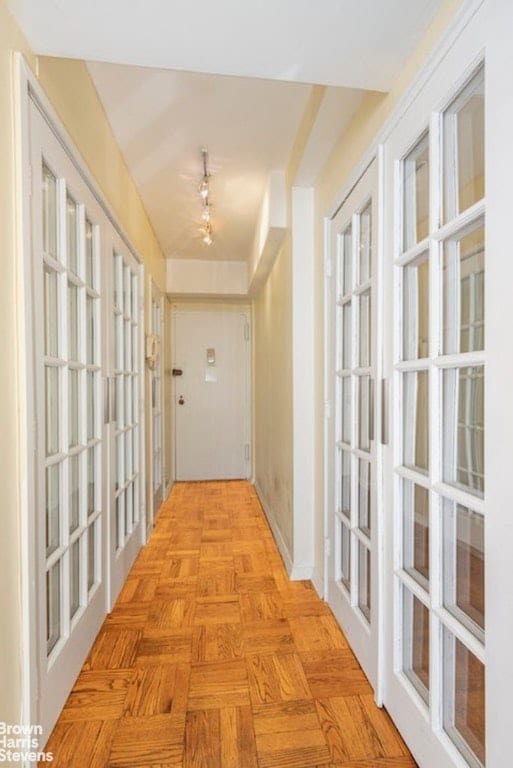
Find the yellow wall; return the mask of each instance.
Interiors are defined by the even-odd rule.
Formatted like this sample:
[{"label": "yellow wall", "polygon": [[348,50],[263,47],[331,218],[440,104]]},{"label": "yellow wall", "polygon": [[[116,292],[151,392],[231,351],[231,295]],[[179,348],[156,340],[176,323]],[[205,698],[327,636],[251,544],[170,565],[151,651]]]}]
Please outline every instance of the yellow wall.
[{"label": "yellow wall", "polygon": [[80,62],[42,58],[37,60],[6,7],[5,0],[0,0],[0,253],[2,276],[0,284],[0,496],[2,500],[1,519],[0,596],[0,721],[19,722],[21,715],[21,638],[20,491],[18,454],[20,449],[18,422],[19,390],[17,383],[17,345],[16,332],[18,307],[16,297],[17,257],[15,207],[15,152],[12,57],[13,51],[21,51],[34,71],[100,187],[107,201],[159,286],[165,289],[165,261],[138,194],[124,162],[84,64]]}]

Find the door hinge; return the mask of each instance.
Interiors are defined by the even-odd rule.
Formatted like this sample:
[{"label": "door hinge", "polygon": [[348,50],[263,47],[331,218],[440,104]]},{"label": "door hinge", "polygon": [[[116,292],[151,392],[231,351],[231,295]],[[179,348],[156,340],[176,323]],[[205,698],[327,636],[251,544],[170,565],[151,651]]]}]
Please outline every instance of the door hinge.
[{"label": "door hinge", "polygon": [[249,461],[250,457],[250,448],[249,444],[246,444],[244,450],[245,456],[245,460],[248,461]]},{"label": "door hinge", "polygon": [[249,323],[246,322],[244,326],[244,337],[246,341],[249,341],[250,337],[250,330]]},{"label": "door hinge", "polygon": [[324,545],[324,552],[326,557],[331,557],[331,539],[329,538],[325,538]]}]

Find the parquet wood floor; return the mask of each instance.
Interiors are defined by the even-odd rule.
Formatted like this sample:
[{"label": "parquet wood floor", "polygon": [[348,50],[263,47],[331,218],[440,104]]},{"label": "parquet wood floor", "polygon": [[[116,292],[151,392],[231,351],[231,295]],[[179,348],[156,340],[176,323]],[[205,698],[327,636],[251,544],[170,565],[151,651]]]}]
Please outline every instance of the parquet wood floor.
[{"label": "parquet wood floor", "polygon": [[413,760],[386,712],[375,707],[371,688],[328,607],[317,596],[310,582],[289,582],[254,489],[246,482],[178,483],[162,509],[149,544],[142,550],[111,614],[107,617],[45,749],[54,752],[53,768],[321,768],[416,768]]}]

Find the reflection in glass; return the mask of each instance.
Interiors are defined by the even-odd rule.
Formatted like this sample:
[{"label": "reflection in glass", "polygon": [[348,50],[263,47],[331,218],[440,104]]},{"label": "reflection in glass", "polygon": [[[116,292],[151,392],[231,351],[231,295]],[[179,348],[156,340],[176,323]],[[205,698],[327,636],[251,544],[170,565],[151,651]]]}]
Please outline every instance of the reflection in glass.
[{"label": "reflection in glass", "polygon": [[56,178],[46,166],[43,166],[42,173],[42,218],[43,252],[57,260],[57,185]]},{"label": "reflection in glass", "polygon": [[429,351],[429,262],[428,253],[424,253],[417,259],[403,268],[403,360],[410,360],[428,357]]},{"label": "reflection in glass", "polygon": [[69,369],[68,373],[69,389],[69,446],[74,447],[78,445],[79,441],[79,372],[75,369]]},{"label": "reflection in glass", "polygon": [[372,265],[372,223],[371,202],[369,202],[360,215],[360,220],[359,269],[359,284],[361,285],[371,278],[372,274],[371,263]]},{"label": "reflection in glass", "polygon": [[359,384],[358,389],[358,428],[358,447],[362,450],[370,450],[371,436],[371,380],[371,376],[359,376],[358,379]]},{"label": "reflection in glass", "polygon": [[80,562],[79,539],[71,545],[70,552],[70,618],[73,618],[79,607],[80,603]]},{"label": "reflection in glass", "polygon": [[69,457],[69,509],[70,523],[69,528],[71,534],[78,526],[79,522],[80,484],[79,479],[79,455],[74,455]]},{"label": "reflection in glass", "polygon": [[364,460],[358,460],[359,473],[358,476],[358,524],[360,529],[368,536],[370,536],[371,524],[371,462]]},{"label": "reflection in glass", "polygon": [[484,197],[485,185],[485,168],[484,157],[485,135],[484,106],[484,71],[482,67],[479,72],[453,102],[444,115],[443,127],[444,135],[444,208],[446,222]]},{"label": "reflection in glass", "polygon": [[116,521],[116,549],[118,550],[122,548],[124,541],[124,493],[121,493],[116,499],[115,509]]},{"label": "reflection in glass", "polygon": [[66,203],[66,215],[67,237],[67,248],[68,266],[71,272],[78,275],[78,251],[77,228],[77,206],[74,200],[68,195]]},{"label": "reflection in glass", "polygon": [[79,330],[78,307],[78,289],[76,285],[68,281],[68,315],[69,321],[68,330],[69,340],[68,338],[69,350],[69,354],[68,359],[74,361],[78,361],[78,338]]},{"label": "reflection in glass", "polygon": [[444,353],[449,354],[482,350],[484,346],[484,280],[485,258],[484,248],[485,236],[484,226],[481,222],[479,227],[463,236],[447,241],[444,245],[443,278],[444,302],[444,321],[443,325]]},{"label": "reflection in glass", "polygon": [[343,234],[343,271],[342,292],[343,296],[349,294],[352,290],[352,228],[350,224]]},{"label": "reflection in glass", "polygon": [[89,591],[94,584],[96,580],[95,566],[96,558],[95,547],[96,549],[96,523],[94,522],[89,525],[87,529],[88,571],[87,583]]},{"label": "reflection in glass", "polygon": [[60,564],[60,560],[47,572],[46,581],[46,611],[47,633],[47,654],[49,655],[52,650],[55,646],[61,635],[60,587],[61,583]]},{"label": "reflection in glass", "polygon": [[484,516],[452,501],[445,499],[444,504],[444,523],[443,527],[444,543],[443,553],[444,596],[444,605],[461,621],[470,629],[475,631],[475,625],[484,631],[485,614],[484,565]]},{"label": "reflection in glass", "polygon": [[420,600],[403,586],[403,670],[410,681],[425,702],[429,703],[429,658],[430,650],[429,611]]},{"label": "reflection in glass", "polygon": [[367,367],[371,365],[371,293],[370,289],[360,295],[359,300],[359,367]]},{"label": "reflection in glass", "polygon": [[479,496],[483,496],[484,490],[484,368],[479,366],[443,370],[444,425],[443,436],[443,481],[459,486]]},{"label": "reflection in glass", "polygon": [[93,226],[91,222],[86,218],[85,227],[85,247],[86,269],[86,283],[91,288],[96,288],[96,279],[94,257]]},{"label": "reflection in glass", "polygon": [[352,364],[352,306],[350,301],[343,305],[342,312],[342,338],[343,342],[342,351],[342,369],[350,369]]},{"label": "reflection in glass", "polygon": [[371,563],[370,550],[360,542],[358,544],[358,606],[365,617],[370,623],[371,599]]},{"label": "reflection in glass", "polygon": [[485,667],[449,630],[445,628],[443,645],[444,659],[444,708],[444,729],[458,748],[466,758],[475,756],[484,766],[485,760]]},{"label": "reflection in glass", "polygon": [[429,231],[429,136],[427,132],[404,159],[403,164],[403,251],[408,250],[427,236]]},{"label": "reflection in glass", "polygon": [[60,491],[60,480],[59,465],[52,465],[46,469],[46,555],[48,556],[59,547],[60,539],[60,521],[59,517],[60,507],[59,501]]},{"label": "reflection in glass", "polygon": [[47,366],[45,370],[45,391],[46,409],[45,414],[46,436],[46,454],[49,456],[58,453],[59,447],[59,369],[56,367]]},{"label": "reflection in glass", "polygon": [[341,580],[345,587],[350,591],[351,581],[350,569],[351,549],[351,536],[349,528],[342,522],[340,526],[340,534],[341,538],[340,543],[340,556]]},{"label": "reflection in glass", "polygon": [[58,277],[56,272],[45,266],[44,273],[44,301],[45,323],[45,355],[53,357],[58,357],[58,309],[59,305],[58,296]]},{"label": "reflection in glass", "polygon": [[95,318],[94,313],[96,300],[87,295],[86,300],[86,360],[87,364],[91,365],[95,363]]},{"label": "reflection in glass", "polygon": [[424,473],[428,471],[429,457],[429,384],[427,371],[406,372],[403,376],[403,462],[405,466],[415,468]]},{"label": "reflection in glass", "polygon": [[426,588],[428,588],[429,572],[429,494],[428,490],[408,480],[403,480],[403,568],[414,578]]},{"label": "reflection in glass", "polygon": [[95,420],[96,416],[95,409],[95,373],[88,370],[87,375],[87,439],[90,440],[95,438]]},{"label": "reflection in glass", "polygon": [[92,447],[87,450],[87,476],[88,480],[87,503],[87,512],[88,516],[94,513],[96,507],[95,498],[95,461],[96,453],[95,448]]},{"label": "reflection in glass", "polygon": [[352,409],[351,376],[346,376],[341,379],[341,391],[342,413],[342,441],[349,444],[351,443],[351,413]]}]

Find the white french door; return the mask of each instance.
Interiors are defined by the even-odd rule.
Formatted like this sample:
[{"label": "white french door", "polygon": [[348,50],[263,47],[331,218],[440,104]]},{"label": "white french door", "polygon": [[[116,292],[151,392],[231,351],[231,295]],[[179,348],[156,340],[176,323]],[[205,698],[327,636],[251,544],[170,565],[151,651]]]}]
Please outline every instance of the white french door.
[{"label": "white french door", "polygon": [[151,465],[149,474],[150,492],[148,515],[148,519],[152,521],[158,512],[163,500],[163,472],[164,468],[163,455],[163,392],[162,363],[164,351],[163,346],[163,302],[162,295],[153,281],[151,281],[151,326],[150,330],[155,348],[155,353],[150,371],[150,391],[151,413],[150,425],[151,431]]},{"label": "white french door", "polygon": [[103,217],[99,206],[37,108],[31,102],[30,119],[32,185],[31,189],[34,375],[34,391],[37,432],[35,451],[35,540],[38,625],[35,657],[38,665],[39,719],[47,736],[103,620],[106,600],[104,548],[106,525],[102,488],[105,478],[105,448],[102,431],[102,357],[101,269],[99,228]]},{"label": "white french door", "polygon": [[110,400],[109,447],[110,452],[109,523],[110,605],[114,602],[127,576],[143,540],[144,493],[141,472],[142,440],[142,404],[141,387],[143,383],[142,334],[141,326],[143,301],[141,288],[143,277],[141,267],[119,236],[111,230],[108,244],[109,276],[109,311],[113,332],[107,364]]},{"label": "white french door", "polygon": [[385,464],[386,498],[394,530],[386,549],[387,655],[384,702],[422,768],[478,767],[485,764],[485,620],[484,591],[485,547],[484,385],[485,379],[485,332],[484,68],[475,62],[480,52],[478,14],[394,132],[387,145],[389,214],[396,224],[391,238],[388,280],[394,295],[386,327],[393,327],[394,351],[387,363],[393,382],[393,452]]},{"label": "white french door", "polygon": [[333,458],[330,464],[330,487],[332,494],[329,537],[331,541],[331,555],[328,560],[328,600],[367,676],[375,689],[377,685],[379,606],[378,591],[379,569],[379,549],[377,537],[377,456],[376,411],[378,362],[377,307],[377,164],[375,160],[359,181],[333,220],[331,227],[331,259],[335,272],[331,300],[334,335],[332,339],[331,382],[335,406],[330,441]]},{"label": "white french door", "polygon": [[31,722],[42,723],[44,737],[48,737],[106,614],[115,599],[141,546],[144,510],[141,454],[143,398],[141,394],[142,356],[142,267],[119,235],[83,173],[38,106],[29,97],[27,134],[30,138],[26,157],[30,226],[30,258],[26,263],[31,293],[26,315],[29,325],[30,394],[36,426],[29,482],[33,482],[34,509],[29,510],[27,547],[34,557],[28,637],[31,663]]}]

